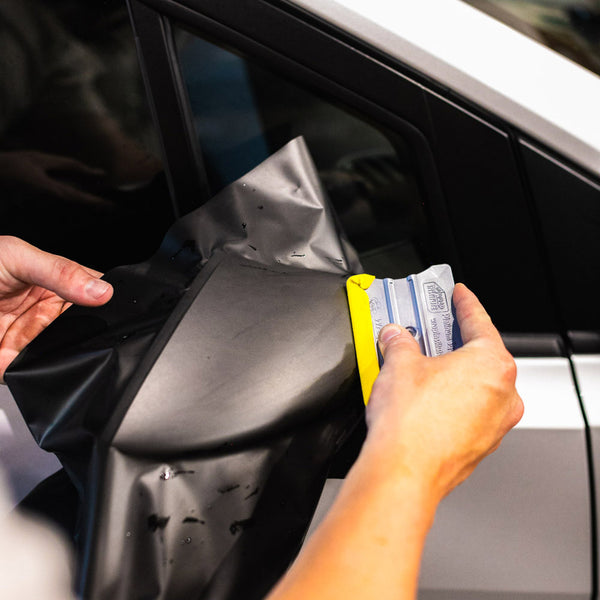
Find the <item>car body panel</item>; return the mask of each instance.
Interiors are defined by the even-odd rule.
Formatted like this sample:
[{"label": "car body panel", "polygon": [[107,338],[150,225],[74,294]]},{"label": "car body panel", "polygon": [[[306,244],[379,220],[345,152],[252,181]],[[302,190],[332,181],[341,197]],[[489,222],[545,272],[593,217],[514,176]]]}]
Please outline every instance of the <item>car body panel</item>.
[{"label": "car body panel", "polygon": [[[593,486],[593,497],[597,515],[600,508],[598,501],[600,497],[600,482],[598,468],[600,461],[600,354],[574,354],[571,359],[581,395],[582,404],[586,415],[591,446],[590,453],[594,467],[592,475]],[[596,569],[600,570],[600,558],[596,554],[597,564]],[[598,523],[596,518],[596,526],[598,529]]]}]

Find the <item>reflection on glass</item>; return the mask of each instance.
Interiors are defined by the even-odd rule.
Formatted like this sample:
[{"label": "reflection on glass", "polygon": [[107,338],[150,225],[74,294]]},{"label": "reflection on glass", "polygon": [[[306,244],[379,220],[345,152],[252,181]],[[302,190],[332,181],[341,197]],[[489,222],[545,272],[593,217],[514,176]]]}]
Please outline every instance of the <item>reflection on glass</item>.
[{"label": "reflection on glass", "polygon": [[132,33],[124,0],[82,3],[71,0],[1,0],[0,12],[0,233],[18,236],[49,251],[65,255],[103,270],[113,265],[145,259],[153,251],[169,218],[170,206],[162,188],[160,201],[150,189],[162,170],[148,112]]},{"label": "reflection on glass", "polygon": [[464,1],[574,61],[600,76],[600,3],[596,0],[464,0]]},{"label": "reflection on glass", "polygon": [[427,228],[409,149],[405,142],[396,134],[377,128],[339,106],[333,104],[234,52],[203,40],[183,30],[176,30],[175,34],[182,76],[187,88],[195,129],[213,193],[244,174],[296,136],[304,136],[323,182],[345,232],[360,253],[365,270],[384,276],[401,276],[421,270],[429,261]]}]

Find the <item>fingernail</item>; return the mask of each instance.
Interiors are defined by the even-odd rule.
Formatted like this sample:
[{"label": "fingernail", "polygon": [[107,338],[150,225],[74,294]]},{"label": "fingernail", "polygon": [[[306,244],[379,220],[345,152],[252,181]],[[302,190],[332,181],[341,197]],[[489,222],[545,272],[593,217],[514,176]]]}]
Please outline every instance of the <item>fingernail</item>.
[{"label": "fingernail", "polygon": [[102,280],[98,279],[94,279],[89,281],[85,288],[86,295],[94,299],[98,299],[108,292],[110,288],[110,284]]},{"label": "fingernail", "polygon": [[399,335],[401,335],[404,330],[402,326],[395,324],[388,324],[381,329],[379,335],[379,342],[382,344],[387,344],[390,340]]}]

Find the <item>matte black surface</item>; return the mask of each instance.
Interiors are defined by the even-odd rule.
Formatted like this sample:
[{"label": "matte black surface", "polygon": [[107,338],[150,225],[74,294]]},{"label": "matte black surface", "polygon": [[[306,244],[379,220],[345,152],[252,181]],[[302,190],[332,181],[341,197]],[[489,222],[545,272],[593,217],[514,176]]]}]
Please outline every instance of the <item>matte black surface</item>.
[{"label": "matte black surface", "polygon": [[323,400],[337,397],[354,374],[355,358],[345,290],[345,277],[287,268],[266,268],[255,263],[225,258],[203,283],[202,288],[171,335],[169,341],[138,391],[113,440],[113,446],[126,453],[134,454],[141,448],[150,448],[163,457],[184,449],[190,451],[215,450],[229,443],[249,443],[293,429],[300,422],[318,417],[323,409]]},{"label": "matte black surface", "polygon": [[428,98],[437,139],[434,149],[448,203],[448,208],[467,284],[476,292],[497,326],[503,331],[516,331],[546,332],[558,330],[546,274],[531,215],[508,134],[440,97],[429,93]]},{"label": "matte black surface", "polygon": [[555,357],[566,356],[566,352],[562,338],[557,334],[509,333],[502,333],[502,338],[506,347],[514,357]]},{"label": "matte black surface", "polygon": [[552,267],[553,282],[560,305],[561,318],[567,330],[600,330],[600,314],[597,300],[600,295],[600,269],[597,264],[600,253],[600,183],[578,172],[552,157],[536,146],[522,142],[521,147],[535,201],[545,243]]},{"label": "matte black surface", "polygon": [[567,336],[571,345],[572,351],[577,354],[600,354],[600,331],[568,331]]},{"label": "matte black surface", "polygon": [[[170,229],[158,253],[143,264],[117,268],[105,276],[116,287],[112,301],[100,308],[71,307],[23,351],[5,375],[10,389],[40,446],[57,454],[81,496],[79,589],[87,599],[262,598],[281,575],[300,547],[320,495],[332,459],[363,415],[345,288],[353,253],[339,237],[302,140],[295,141]],[[303,252],[290,253],[289,244]]]},{"label": "matte black surface", "polygon": [[80,500],[76,488],[64,469],[60,469],[42,481],[19,503],[18,509],[37,516],[42,519],[48,520],[61,530],[68,539],[73,539],[77,530],[77,522],[80,504]]}]

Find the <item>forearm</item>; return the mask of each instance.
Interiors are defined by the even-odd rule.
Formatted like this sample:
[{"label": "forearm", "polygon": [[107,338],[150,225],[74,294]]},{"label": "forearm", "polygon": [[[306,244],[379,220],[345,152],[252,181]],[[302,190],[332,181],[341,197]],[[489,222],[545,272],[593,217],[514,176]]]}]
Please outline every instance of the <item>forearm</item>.
[{"label": "forearm", "polygon": [[454,299],[457,316],[465,346],[451,353],[433,359],[423,356],[416,341],[406,329],[388,325],[380,332],[379,345],[385,360],[372,391],[367,409],[367,439],[329,514],[308,542],[297,560],[267,600],[336,600],[340,598],[388,600],[406,600],[415,598],[423,546],[439,501],[468,476],[480,461],[497,447],[503,436],[521,419],[523,404],[515,388],[516,367],[489,317],[474,295],[463,286],[456,285]]},{"label": "forearm", "polygon": [[398,462],[394,461],[393,468],[375,451],[366,446],[346,479],[338,497],[327,516],[308,542],[292,567],[267,600],[304,600],[309,597],[320,600],[344,598],[388,600],[401,600],[415,598],[420,561],[425,539],[433,520],[437,502],[428,478],[407,468],[398,468]]}]

